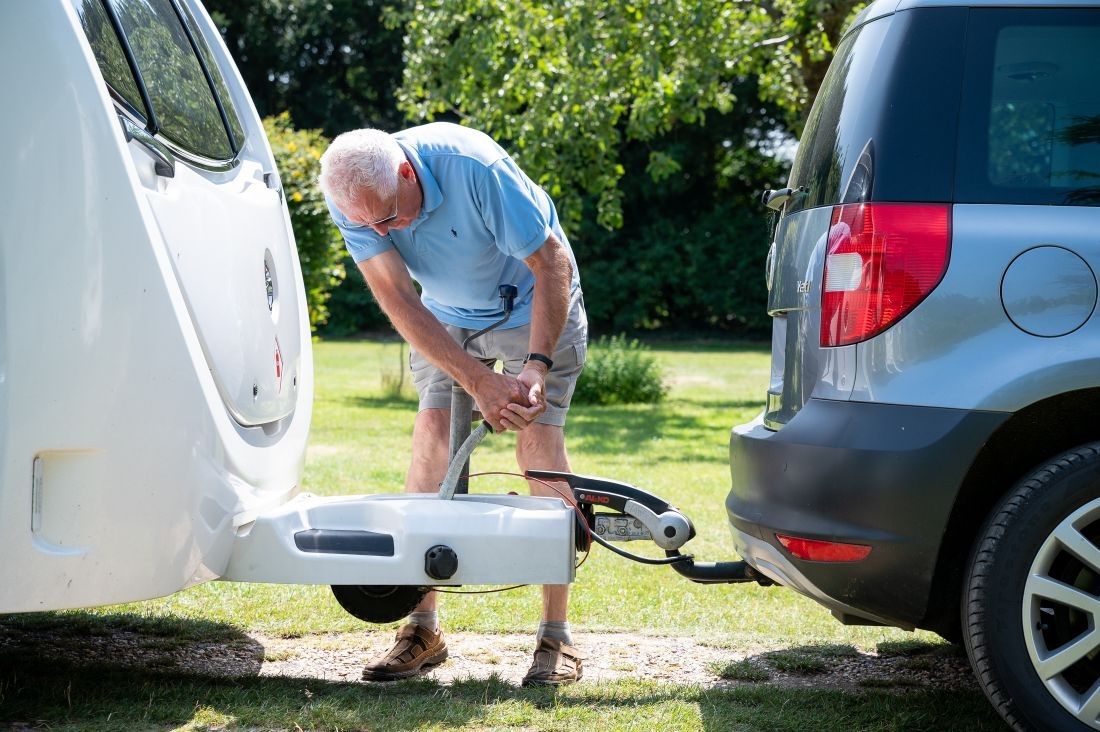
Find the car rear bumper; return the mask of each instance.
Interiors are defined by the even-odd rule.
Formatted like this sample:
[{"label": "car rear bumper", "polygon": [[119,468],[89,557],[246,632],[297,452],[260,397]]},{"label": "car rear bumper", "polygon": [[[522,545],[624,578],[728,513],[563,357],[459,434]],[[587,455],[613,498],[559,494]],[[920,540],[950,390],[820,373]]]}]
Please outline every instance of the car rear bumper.
[{"label": "car rear bumper", "polygon": [[[1010,414],[1004,413],[811,399],[781,431],[767,430],[759,420],[733,428],[730,451],[732,487],[725,503],[738,551],[760,572],[828,606],[848,621],[862,619],[904,627],[920,626],[926,612],[939,546],[959,488],[980,447]],[[870,545],[872,553],[863,561],[842,563],[804,561],[791,556],[779,543],[775,534]]]}]

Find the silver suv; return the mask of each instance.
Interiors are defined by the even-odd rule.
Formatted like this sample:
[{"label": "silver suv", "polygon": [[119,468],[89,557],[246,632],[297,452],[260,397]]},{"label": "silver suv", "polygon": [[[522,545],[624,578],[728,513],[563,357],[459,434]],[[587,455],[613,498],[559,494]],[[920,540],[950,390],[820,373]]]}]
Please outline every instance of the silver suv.
[{"label": "silver suv", "polygon": [[862,13],[842,40],[806,124],[787,189],[766,192],[765,202],[780,212],[767,270],[773,332],[771,381],[764,415],[733,430],[728,511],[738,549],[756,570],[827,605],[842,622],[926,628],[965,642],[982,687],[1005,719],[1016,729],[1100,729],[1100,321],[1095,316],[1100,246],[1100,89],[1094,65],[1100,46],[1100,3],[931,0],[878,0]]}]

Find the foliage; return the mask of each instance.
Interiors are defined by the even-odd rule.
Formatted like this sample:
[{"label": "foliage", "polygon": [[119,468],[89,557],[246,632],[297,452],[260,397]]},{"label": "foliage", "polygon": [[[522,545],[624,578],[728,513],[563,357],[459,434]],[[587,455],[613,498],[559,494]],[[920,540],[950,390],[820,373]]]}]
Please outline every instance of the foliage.
[{"label": "foliage", "polygon": [[822,657],[797,650],[773,651],[767,655],[767,659],[778,671],[805,675],[823,673],[828,669],[828,662]]},{"label": "foliage", "polygon": [[394,93],[401,76],[402,29],[385,27],[380,18],[384,0],[255,0],[247,3],[236,0],[203,0],[223,34],[261,115],[274,115],[287,110],[300,127],[321,128],[329,137],[353,128],[371,126],[394,129],[402,122],[394,104]]},{"label": "foliage", "polygon": [[324,337],[341,337],[368,332],[373,333],[392,332],[392,327],[371,293],[352,258],[344,255],[344,268],[347,273],[346,278],[333,289],[328,305],[331,317],[318,331]]},{"label": "foliage", "polygon": [[[816,75],[819,65],[826,64],[841,24],[857,4],[852,0],[776,0],[771,3],[731,3],[726,0],[646,0],[609,4],[575,0],[544,3],[533,0],[410,0],[403,13],[392,9],[387,17],[392,28],[404,22],[406,33],[404,82],[399,93],[399,106],[413,120],[452,115],[512,144],[519,162],[560,203],[565,221],[575,223],[580,219],[582,193],[596,197],[596,220],[611,229],[623,225],[621,180],[625,173],[620,154],[624,142],[653,140],[680,125],[705,125],[713,113],[729,113],[736,99],[734,84],[749,76],[763,74],[765,93],[799,118],[817,86],[807,89],[800,69],[803,62]],[[680,171],[682,162],[660,150],[653,150],[646,165],[651,179],[657,183]]]},{"label": "foliage", "polygon": [[[737,100],[729,113],[711,116],[706,126],[690,129],[682,125],[646,144],[632,143],[623,147],[622,158],[626,173],[622,182],[624,222],[620,229],[606,230],[586,216],[571,239],[578,258],[590,317],[595,326],[613,331],[652,329],[687,331],[720,330],[755,336],[769,328],[763,273],[772,216],[758,202],[758,191],[786,178],[786,163],[775,156],[774,141],[782,138],[782,124],[776,107],[755,102],[756,88],[749,82],[736,86]],[[645,170],[653,150],[678,161],[679,172],[654,186]]]},{"label": "foliage", "polygon": [[668,390],[663,378],[663,369],[647,348],[636,339],[629,340],[623,335],[609,337],[603,336],[590,347],[586,364],[579,378],[573,398],[574,403],[587,404],[612,404],[657,403],[664,399]]},{"label": "foliage", "polygon": [[[406,114],[415,122],[439,117],[478,127],[498,139],[555,199],[580,265],[593,326],[610,332],[655,329],[699,332],[719,329],[743,336],[760,336],[768,326],[762,275],[771,221],[757,203],[760,188],[782,186],[787,166],[779,153],[790,146],[830,60],[839,32],[862,4],[853,0],[773,0],[757,4],[707,0],[636,0],[612,5],[575,0],[544,4],[529,0],[260,0],[253,3],[207,0],[262,114],[289,110],[298,124],[335,133],[365,125],[397,130]],[[390,328],[359,277],[353,273],[333,291],[325,335],[342,335]]]},{"label": "foliage", "polygon": [[320,167],[319,160],[328,142],[319,130],[297,130],[293,128],[289,113],[263,119],[265,129],[279,168],[283,191],[289,211],[301,264],[311,322],[315,328],[328,319],[327,303],[331,289],[345,277],[343,261],[344,252],[343,241],[338,230],[332,222],[323,197],[316,183]]},{"label": "foliage", "polygon": [[835,46],[843,31],[868,3],[860,0],[776,0],[761,5],[768,18],[764,25],[770,28],[766,40],[758,41],[760,48],[768,47],[767,53],[758,54],[754,61],[759,70],[763,99],[774,101],[788,111],[795,134],[799,133],[830,63]]}]

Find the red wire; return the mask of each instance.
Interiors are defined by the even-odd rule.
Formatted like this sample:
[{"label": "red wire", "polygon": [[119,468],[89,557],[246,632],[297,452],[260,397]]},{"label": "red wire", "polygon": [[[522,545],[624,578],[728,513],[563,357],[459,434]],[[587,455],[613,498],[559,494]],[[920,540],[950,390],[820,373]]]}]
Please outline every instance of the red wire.
[{"label": "red wire", "polygon": [[497,475],[511,477],[517,477],[538,482],[556,493],[561,497],[572,507],[578,518],[580,524],[584,529],[588,539],[587,543],[588,547],[583,558],[575,567],[580,567],[588,557],[592,541],[591,532],[583,513],[577,505],[572,495],[564,492],[545,480],[531,476],[512,472],[500,471],[487,471],[468,474],[465,478],[479,477]]},{"label": "red wire", "polygon": [[[575,565],[575,569],[579,569],[585,562],[590,554],[592,540],[591,531],[583,514],[572,497],[548,482],[539,478],[518,473],[502,471],[487,471],[460,476],[465,479],[495,475],[511,477],[517,477],[522,479],[535,481],[555,492],[561,497],[572,507],[587,535],[587,547],[581,561]],[[449,594],[486,594],[522,588],[528,585],[516,585],[508,587],[477,591],[464,591],[433,588],[434,591]]]}]

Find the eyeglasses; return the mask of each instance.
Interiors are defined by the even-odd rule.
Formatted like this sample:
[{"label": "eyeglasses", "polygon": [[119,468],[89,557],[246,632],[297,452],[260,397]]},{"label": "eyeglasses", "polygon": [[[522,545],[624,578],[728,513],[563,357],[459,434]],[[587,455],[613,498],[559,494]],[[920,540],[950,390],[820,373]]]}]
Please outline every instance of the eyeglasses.
[{"label": "eyeglasses", "polygon": [[394,221],[398,217],[399,205],[400,184],[398,186],[395,195],[395,206],[393,214],[375,221],[369,222],[365,225],[373,227]]}]

